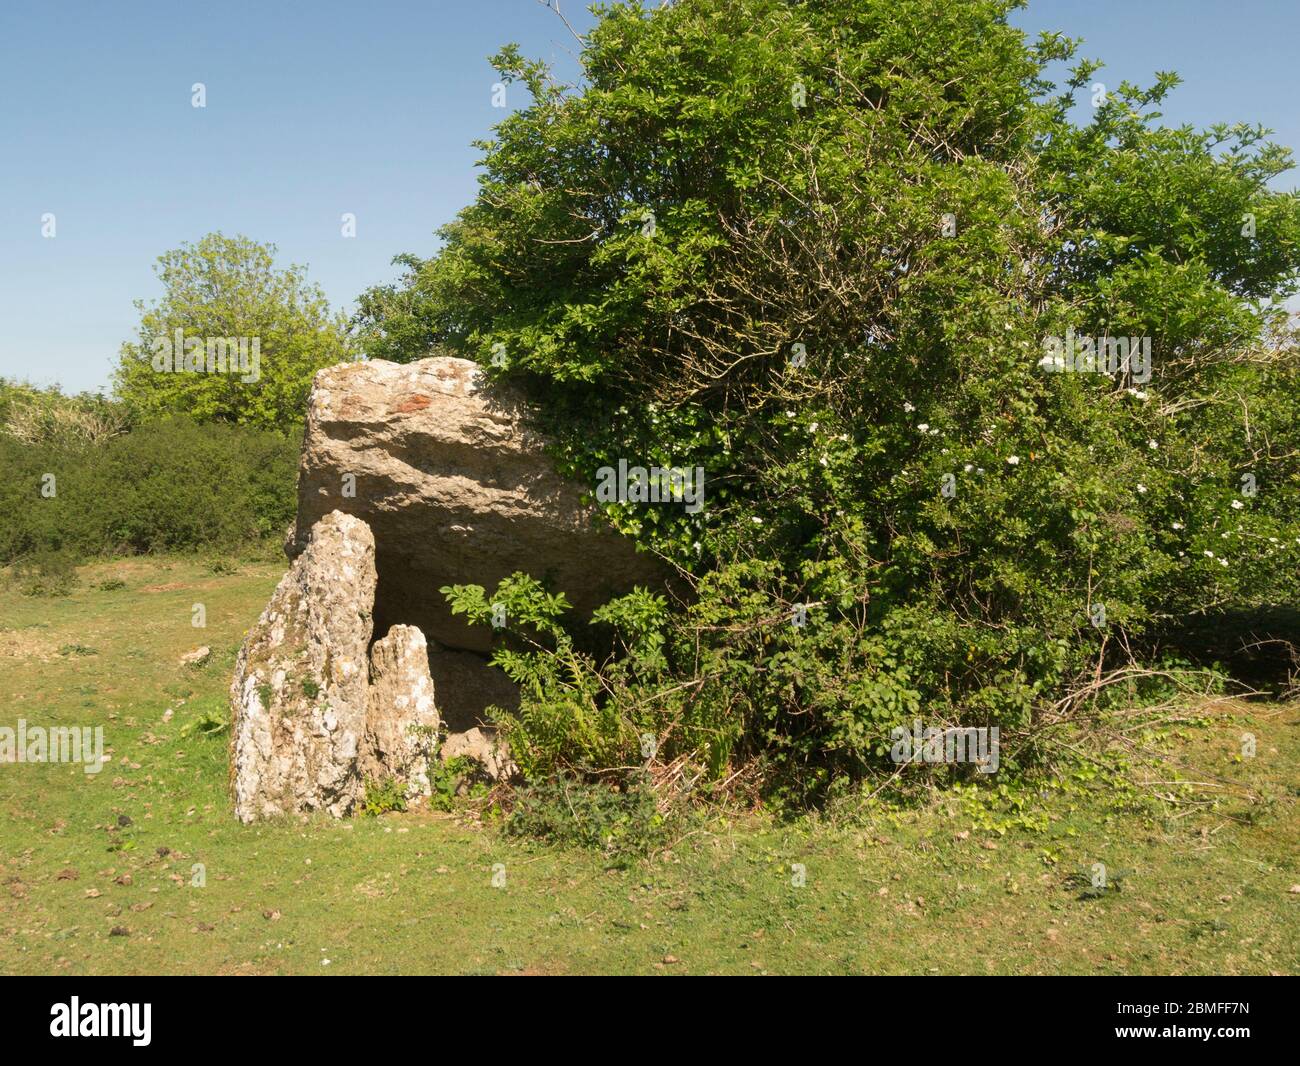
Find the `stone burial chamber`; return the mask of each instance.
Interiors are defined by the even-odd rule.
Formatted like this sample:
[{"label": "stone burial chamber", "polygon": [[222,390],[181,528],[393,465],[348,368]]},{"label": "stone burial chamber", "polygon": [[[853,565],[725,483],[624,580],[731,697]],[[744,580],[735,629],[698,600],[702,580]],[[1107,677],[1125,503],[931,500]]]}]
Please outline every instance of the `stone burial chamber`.
[{"label": "stone burial chamber", "polygon": [[435,760],[469,755],[492,780],[510,777],[515,770],[488,717],[487,707],[516,708],[519,694],[510,679],[486,662],[493,634],[451,614],[439,589],[444,585],[473,583],[492,589],[511,572],[525,571],[566,595],[578,619],[637,584],[662,590],[669,579],[662,563],[600,524],[581,487],[556,475],[520,393],[488,383],[474,362],[440,355],[404,365],[381,361],[342,364],[317,372],[311,391],[298,482],[298,517],[285,546],[292,564],[239,651],[232,687],[232,782],[236,814],[246,822],[273,815],[322,811],[341,818],[364,800],[366,782],[396,778],[411,801],[428,794]]}]

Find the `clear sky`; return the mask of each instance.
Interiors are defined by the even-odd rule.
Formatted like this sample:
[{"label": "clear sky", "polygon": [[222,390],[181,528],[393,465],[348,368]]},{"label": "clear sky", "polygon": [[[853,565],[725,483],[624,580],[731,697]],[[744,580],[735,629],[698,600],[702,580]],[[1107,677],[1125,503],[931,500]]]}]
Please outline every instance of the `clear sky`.
[{"label": "clear sky", "polygon": [[[225,1],[213,3],[0,0],[0,375],[77,390],[106,386],[120,343],[134,335],[134,299],[160,295],[151,267],[158,254],[217,229],[277,244],[282,262],[303,262],[334,304],[350,311],[359,291],[396,275],[389,261],[398,252],[430,253],[435,230],[474,197],[476,139],[503,115],[490,105],[494,74],[485,59],[509,40],[572,76],[574,43],[563,24],[536,0]],[[1186,79],[1165,111],[1170,123],[1248,120],[1272,127],[1279,142],[1300,150],[1295,43],[1300,37],[1298,0],[1033,0],[1014,20],[1033,35],[1047,27],[1087,39],[1083,51],[1108,63],[1098,80],[1148,82],[1156,69],[1175,69]],[[593,21],[580,4],[563,0],[562,9],[580,33]],[[357,237],[342,238],[340,216],[356,215]],[[207,107],[191,107],[191,86],[206,85]],[[44,214],[55,214],[56,237],[42,237]],[[1278,181],[1283,189],[1300,185],[1300,171]]]}]

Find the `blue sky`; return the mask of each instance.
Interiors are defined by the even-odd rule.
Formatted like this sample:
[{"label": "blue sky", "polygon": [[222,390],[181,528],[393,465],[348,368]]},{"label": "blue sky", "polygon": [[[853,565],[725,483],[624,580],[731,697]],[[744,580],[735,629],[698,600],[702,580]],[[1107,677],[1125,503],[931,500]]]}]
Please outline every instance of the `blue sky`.
[{"label": "blue sky", "polygon": [[[134,299],[159,295],[152,268],[158,254],[216,229],[278,244],[282,261],[305,263],[334,305],[349,309],[360,290],[396,275],[389,260],[400,251],[430,252],[434,231],[474,196],[476,151],[470,146],[503,114],[491,106],[492,72],[485,58],[508,40],[572,73],[574,43],[562,23],[535,0],[449,0],[291,3],[226,0],[219,4],[2,0],[0,4],[0,323],[0,375],[77,390],[106,386],[120,344],[134,335]],[[1300,150],[1293,43],[1300,38],[1300,5],[1291,0],[1034,0],[1014,21],[1033,35],[1047,27],[1086,38],[1083,52],[1108,63],[1098,80],[1148,82],[1156,69],[1175,69],[1186,78],[1165,111],[1170,123],[1252,120],[1273,128],[1278,142]],[[565,14],[580,32],[592,19],[579,4],[563,0]],[[340,236],[340,215],[357,215],[356,239]],[[207,108],[191,107],[191,85],[206,84]],[[56,216],[57,237],[42,238],[41,217]],[[1295,170],[1276,183],[1286,189],[1300,184]]]}]

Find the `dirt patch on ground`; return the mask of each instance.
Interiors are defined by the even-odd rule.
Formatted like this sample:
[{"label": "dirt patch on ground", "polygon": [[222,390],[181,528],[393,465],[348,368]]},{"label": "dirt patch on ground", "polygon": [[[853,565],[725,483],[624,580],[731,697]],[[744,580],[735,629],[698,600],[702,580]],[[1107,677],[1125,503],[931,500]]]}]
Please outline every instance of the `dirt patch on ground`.
[{"label": "dirt patch on ground", "polygon": [[49,662],[58,656],[59,645],[44,635],[28,630],[16,630],[0,629],[0,661],[12,660]]},{"label": "dirt patch on ground", "polygon": [[260,965],[254,962],[248,961],[246,962],[229,962],[222,965],[213,972],[219,976],[262,976],[275,975],[276,971],[266,966]]}]

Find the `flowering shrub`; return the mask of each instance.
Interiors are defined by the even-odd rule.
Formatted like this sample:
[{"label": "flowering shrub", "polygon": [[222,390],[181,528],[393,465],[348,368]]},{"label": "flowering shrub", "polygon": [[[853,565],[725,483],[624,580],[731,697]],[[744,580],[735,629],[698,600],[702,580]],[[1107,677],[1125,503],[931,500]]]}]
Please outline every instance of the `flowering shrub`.
[{"label": "flowering shrub", "polygon": [[[688,574],[692,595],[642,615],[608,662],[564,645],[562,613],[546,615],[546,639],[500,661],[527,685],[512,735],[533,769],[635,763],[642,733],[656,737],[656,760],[691,759],[715,782],[749,766],[760,779],[804,793],[888,763],[889,729],[919,716],[1023,736],[1068,703],[1080,684],[1141,653],[1143,634],[1175,617],[1293,602],[1300,561],[1300,365],[1282,301],[1294,292],[1300,256],[1300,201],[1267,185],[1291,160],[1252,126],[1165,129],[1155,110],[1178,80],[1163,74],[1149,90],[1122,83],[1080,125],[1072,117],[1098,67],[1078,61],[1062,87],[1047,80],[1046,64],[1074,59],[1075,43],[1051,34],[1031,45],[1006,22],[1009,0],[812,0],[685,0],[657,10],[614,4],[585,41],[583,85],[563,87],[511,47],[496,57],[503,79],[531,95],[486,144],[479,196],[444,232],[445,246],[430,260],[406,257],[406,283],[362,298],[362,333],[389,358],[418,358],[437,343],[527,387],[542,406],[561,470],[590,484],[620,461],[706,472],[703,508],[602,499],[605,518]],[[1014,771],[1035,749],[1004,742],[1002,768]],[[597,625],[630,621],[618,606]]]}]

